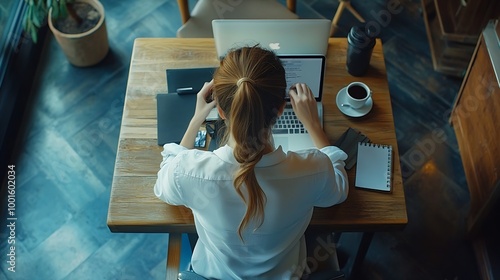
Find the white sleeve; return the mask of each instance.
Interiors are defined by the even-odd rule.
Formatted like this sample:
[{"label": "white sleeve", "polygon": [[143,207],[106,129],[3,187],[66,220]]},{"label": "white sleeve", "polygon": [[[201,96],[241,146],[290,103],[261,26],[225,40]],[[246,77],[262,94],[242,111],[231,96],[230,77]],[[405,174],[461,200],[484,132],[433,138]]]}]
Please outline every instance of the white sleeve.
[{"label": "white sleeve", "polygon": [[162,161],[160,165],[160,169],[164,167],[166,165],[181,152],[187,150],[189,150],[188,149],[180,145],[172,143],[168,143],[170,144],[166,144],[162,147],[165,149],[161,152],[162,157]]},{"label": "white sleeve", "polygon": [[178,154],[188,149],[182,146],[175,144],[170,143],[164,145],[164,149],[161,153],[163,159],[160,165],[160,169],[158,173],[158,177],[156,183],[154,187],[154,192],[157,197],[163,201],[173,205],[181,205],[183,204],[181,191],[176,184],[174,174],[176,162],[175,159]]},{"label": "white sleeve", "polygon": [[329,182],[325,192],[331,193],[324,196],[324,198],[333,197],[333,201],[325,202],[330,205],[325,206],[329,206],[340,203],[346,200],[348,195],[349,190],[349,186],[347,174],[345,168],[345,161],[348,157],[346,153],[337,147],[333,146],[327,146],[319,150],[327,155],[332,164],[333,168],[334,175]]}]

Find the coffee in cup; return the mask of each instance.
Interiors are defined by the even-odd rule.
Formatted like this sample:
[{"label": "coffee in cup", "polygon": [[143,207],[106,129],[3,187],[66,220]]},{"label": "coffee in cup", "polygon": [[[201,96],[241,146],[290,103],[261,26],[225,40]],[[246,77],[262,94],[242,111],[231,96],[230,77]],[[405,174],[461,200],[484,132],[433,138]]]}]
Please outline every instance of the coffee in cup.
[{"label": "coffee in cup", "polygon": [[354,109],[358,109],[364,106],[366,102],[371,96],[372,93],[369,87],[365,84],[361,82],[351,82],[346,88],[347,103]]}]

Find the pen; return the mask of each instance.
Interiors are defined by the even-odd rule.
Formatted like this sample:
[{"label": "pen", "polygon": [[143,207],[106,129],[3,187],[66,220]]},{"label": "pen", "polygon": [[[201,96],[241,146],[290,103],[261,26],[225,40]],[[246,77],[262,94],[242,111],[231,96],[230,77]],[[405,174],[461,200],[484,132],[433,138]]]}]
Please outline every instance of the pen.
[{"label": "pen", "polygon": [[188,94],[195,93],[194,89],[192,88],[194,87],[185,87],[183,88],[177,88],[176,90],[177,94]]}]

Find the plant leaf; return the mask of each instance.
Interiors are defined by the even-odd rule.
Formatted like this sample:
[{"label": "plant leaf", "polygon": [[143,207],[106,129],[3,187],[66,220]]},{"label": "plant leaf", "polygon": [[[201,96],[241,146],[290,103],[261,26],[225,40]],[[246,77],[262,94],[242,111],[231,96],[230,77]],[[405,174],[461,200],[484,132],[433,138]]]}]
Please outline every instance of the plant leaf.
[{"label": "plant leaf", "polygon": [[38,10],[34,10],[33,13],[33,15],[31,17],[33,24],[34,25],[37,27],[41,27],[42,24],[41,23],[43,20],[43,16],[45,15]]},{"label": "plant leaf", "polygon": [[62,18],[64,18],[68,16],[67,8],[67,4],[65,0],[59,0],[60,16]]},{"label": "plant leaf", "polygon": [[38,37],[37,30],[32,24],[30,27],[30,34],[32,39],[34,43],[38,43],[37,42]]},{"label": "plant leaf", "polygon": [[59,10],[59,6],[56,4],[52,6],[48,9],[52,8],[52,18],[56,19],[57,18],[60,16]]},{"label": "plant leaf", "polygon": [[28,13],[27,11],[24,15],[23,22],[23,29],[26,31],[28,28]]},{"label": "plant leaf", "polygon": [[26,13],[26,17],[28,21],[31,21],[32,14],[33,10],[33,6],[28,6],[27,12]]},{"label": "plant leaf", "polygon": [[[47,2],[43,1],[39,1],[39,6],[41,10],[43,10],[44,13],[48,14],[48,9],[49,11],[50,6],[47,5]],[[48,0],[50,1],[50,5],[52,5],[51,2],[52,4],[52,0]]]}]

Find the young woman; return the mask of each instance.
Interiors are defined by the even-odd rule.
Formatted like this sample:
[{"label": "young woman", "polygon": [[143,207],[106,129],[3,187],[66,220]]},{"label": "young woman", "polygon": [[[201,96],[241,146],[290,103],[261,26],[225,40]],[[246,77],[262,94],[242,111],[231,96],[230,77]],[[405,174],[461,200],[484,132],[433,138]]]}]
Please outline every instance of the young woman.
[{"label": "young woman", "polygon": [[[314,207],[327,207],[343,202],[348,195],[348,181],[344,166],[347,155],[337,147],[331,146],[320,124],[312,91],[304,84],[298,84],[289,91],[293,109],[313,139],[316,149],[284,153],[281,148],[274,146],[271,128],[276,119],[283,111],[285,105],[286,83],[284,70],[278,57],[272,52],[256,47],[246,47],[230,51],[222,61],[212,80],[205,84],[198,94],[195,113],[180,144],[166,144],[162,153],[163,158],[154,191],[156,196],[167,203],[174,205],[184,205],[192,210],[199,239],[194,250],[191,262],[193,270],[206,278],[225,279],[289,279],[302,276],[307,260],[304,233],[310,221]],[[215,105],[226,124],[226,144],[212,152],[193,149],[194,142],[198,129]],[[212,97],[214,101],[206,101]]]}]

